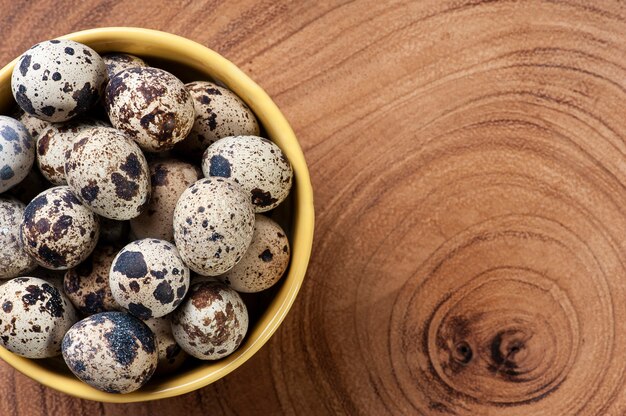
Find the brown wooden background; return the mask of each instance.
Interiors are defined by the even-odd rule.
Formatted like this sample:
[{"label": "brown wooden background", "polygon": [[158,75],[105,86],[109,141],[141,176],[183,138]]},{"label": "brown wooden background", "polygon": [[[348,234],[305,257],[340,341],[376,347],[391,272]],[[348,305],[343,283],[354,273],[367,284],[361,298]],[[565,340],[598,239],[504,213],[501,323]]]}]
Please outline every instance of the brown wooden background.
[{"label": "brown wooden background", "polygon": [[308,276],[297,302],[281,328],[255,358],[225,379],[187,396],[145,404],[109,405],[75,399],[43,387],[0,363],[0,415],[109,415],[388,414],[617,415],[626,413],[626,5],[623,1],[552,0],[536,1],[445,0],[406,1],[99,1],[2,1],[0,12],[0,63],[6,63],[36,42],[73,31],[100,26],[138,26],[174,32],[211,47],[243,68],[275,99],[293,125],[309,162],[316,198],[317,222],[315,244]]}]

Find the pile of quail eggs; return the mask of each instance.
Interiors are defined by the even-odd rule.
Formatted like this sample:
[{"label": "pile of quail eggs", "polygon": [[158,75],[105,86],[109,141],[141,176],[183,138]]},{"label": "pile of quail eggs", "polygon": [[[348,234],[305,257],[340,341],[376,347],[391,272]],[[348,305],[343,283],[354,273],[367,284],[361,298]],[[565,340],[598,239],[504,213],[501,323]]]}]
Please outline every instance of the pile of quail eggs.
[{"label": "pile of quail eggs", "polygon": [[142,387],[154,374],[176,371],[186,359],[217,360],[232,354],[242,343],[249,325],[248,309],[239,293],[262,292],[277,283],[288,267],[291,247],[281,226],[267,214],[287,198],[292,185],[293,169],[279,147],[261,136],[260,124],[246,104],[230,90],[209,81],[183,82],[166,70],[151,67],[139,57],[118,53],[102,55],[85,45],[69,40],[51,40],[34,45],[17,60],[10,85],[19,109],[12,117],[0,116],[0,273],[0,345],[18,355],[34,359],[62,356],[69,369],[82,381],[105,392],[127,393]]}]

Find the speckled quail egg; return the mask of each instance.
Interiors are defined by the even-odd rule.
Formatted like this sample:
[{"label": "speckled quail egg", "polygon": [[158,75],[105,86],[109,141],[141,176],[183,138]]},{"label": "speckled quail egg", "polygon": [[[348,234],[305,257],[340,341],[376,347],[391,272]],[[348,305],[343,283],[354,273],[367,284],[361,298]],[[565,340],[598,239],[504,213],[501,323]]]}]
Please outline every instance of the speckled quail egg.
[{"label": "speckled quail egg", "polygon": [[258,213],[255,218],[255,228],[251,244],[241,260],[230,270],[225,274],[217,278],[239,292],[253,293],[267,289],[279,281],[289,264],[290,252],[288,239],[281,227],[274,221]]},{"label": "speckled quail egg", "polygon": [[278,206],[288,195],[291,188],[293,175],[292,167],[278,146],[269,140],[255,136],[224,137],[208,147],[203,156],[202,165],[203,174],[207,177],[220,177],[231,178],[240,184],[244,190],[248,193],[256,212],[266,212]]},{"label": "speckled quail egg", "polygon": [[190,272],[180,257],[176,246],[167,241],[155,239],[142,239],[130,243],[123,248],[114,259],[110,268],[109,283],[114,299],[123,307],[127,309],[134,315],[142,319],[164,316],[171,312],[180,304],[188,290]]},{"label": "speckled quail egg", "polygon": [[6,116],[0,116],[0,193],[4,192],[16,185],[27,176],[35,160],[35,150],[34,141],[24,125],[17,120]]},{"label": "speckled quail egg", "polygon": [[137,390],[148,381],[156,369],[158,358],[155,336],[148,326],[136,317],[122,312],[105,312],[92,315],[76,323],[65,335],[62,342],[62,351],[64,360],[72,372],[82,381],[100,390],[111,393],[127,393]]},{"label": "speckled quail egg", "polygon": [[222,358],[234,352],[240,345],[247,331],[249,321],[247,309],[239,294],[224,284],[217,282],[204,281],[192,284],[189,295],[177,310],[171,316],[173,336],[182,349],[193,357],[204,360],[214,360]]},{"label": "speckled quail egg", "polygon": [[193,100],[195,111],[195,119],[193,127],[187,138],[176,146],[181,153],[201,156],[202,152],[211,144],[221,138],[231,136],[242,136],[251,135],[258,136],[260,132],[259,124],[253,112],[235,93],[228,89],[207,81],[199,81],[190,83],[185,86],[190,93]]},{"label": "speckled quail egg", "polygon": [[63,281],[63,290],[75,307],[82,313],[88,315],[106,311],[120,310],[122,309],[113,297],[109,285],[109,273],[112,262],[119,250],[112,246],[105,245],[96,247],[91,255],[82,263],[66,272]]},{"label": "speckled quail egg", "polygon": [[181,366],[187,357],[187,355],[176,342],[172,334],[171,322],[168,316],[157,318],[153,318],[143,321],[148,325],[155,335],[158,349],[158,361],[156,374],[165,374],[173,372]]},{"label": "speckled quail egg", "polygon": [[99,241],[105,244],[121,243],[125,243],[128,238],[130,227],[129,221],[122,221],[114,220],[104,217],[100,217],[101,230],[100,231],[100,239]]},{"label": "speckled quail egg", "polygon": [[66,121],[87,111],[99,100],[106,80],[106,72],[105,65],[100,56],[92,49],[82,44],[69,40],[51,40],[36,44],[22,55],[18,60],[12,74],[11,87],[16,101],[25,112],[47,121],[56,122]]},{"label": "speckled quail egg", "polygon": [[0,201],[0,245],[2,249],[0,252],[0,279],[8,279],[22,275],[35,269],[38,265],[33,258],[29,256],[25,250],[21,247],[19,233],[20,225],[25,208],[23,203],[11,198],[2,198]]},{"label": "speckled quail egg", "polygon": [[200,180],[184,191],[175,208],[173,224],[175,241],[181,256],[190,269],[204,276],[216,276],[224,273],[233,267],[241,258],[251,242],[254,226],[254,212],[249,199],[241,187],[233,181],[225,178],[209,178]]},{"label": "speckled quail egg", "polygon": [[34,116],[27,113],[20,109],[17,113],[15,117],[18,120],[25,126],[30,133],[33,140],[36,140],[40,133],[45,129],[52,125],[52,123],[48,121],[40,119]]},{"label": "speckled quail egg", "polygon": [[138,57],[133,55],[122,53],[112,53],[108,54],[102,55],[102,58],[106,66],[107,75],[110,78],[123,70],[136,67],[146,67],[148,66],[145,61]]},{"label": "speckled quail egg", "polygon": [[65,176],[69,185],[80,199],[96,213],[107,218],[119,220],[126,220],[138,216],[148,202],[150,194],[150,180],[147,161],[138,146],[122,132],[112,128],[98,127],[80,132],[75,138],[68,151],[65,166]]},{"label": "speckled quail egg", "polygon": [[20,228],[20,234],[23,247],[39,264],[47,268],[58,270],[68,269],[77,265],[87,258],[94,248],[97,242],[99,234],[99,224],[97,216],[77,199],[68,186],[59,186],[47,190],[41,193],[26,206]]},{"label": "speckled quail egg", "polygon": [[0,287],[0,344],[10,351],[28,358],[47,358],[59,355],[61,351],[61,343],[64,335],[77,320],[77,315],[72,305],[62,292],[44,280],[33,277],[19,277],[9,281]]},{"label": "speckled quail egg", "polygon": [[173,75],[161,69],[136,67],[119,72],[112,77],[106,87],[105,104],[109,117],[114,127],[124,131],[137,142],[144,151],[159,152],[172,149],[174,145],[184,139],[192,128],[194,120],[194,107],[191,97],[180,80]]},{"label": "speckled quail egg", "polygon": [[202,176],[200,171],[196,166],[180,161],[171,159],[156,161],[149,163],[152,189],[150,202],[140,215],[130,221],[132,232],[137,239],[150,237],[173,241],[173,214],[178,199],[184,190],[194,183]]},{"label": "speckled quail egg", "polygon": [[65,154],[73,140],[79,133],[97,126],[105,127],[108,125],[100,120],[92,119],[79,119],[63,123],[58,123],[52,124],[47,128],[43,129],[38,136],[36,150],[38,167],[45,178],[55,185],[66,185],[64,167],[66,160]]}]

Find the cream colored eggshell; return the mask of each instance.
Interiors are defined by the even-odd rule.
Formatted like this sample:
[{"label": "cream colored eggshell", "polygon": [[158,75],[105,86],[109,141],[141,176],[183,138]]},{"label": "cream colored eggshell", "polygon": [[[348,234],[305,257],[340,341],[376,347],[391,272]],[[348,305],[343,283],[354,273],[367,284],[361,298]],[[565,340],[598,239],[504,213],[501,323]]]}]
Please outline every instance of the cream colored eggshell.
[{"label": "cream colored eggshell", "polygon": [[103,312],[86,318],[74,325],[63,338],[62,347],[63,358],[70,369],[79,379],[100,390],[112,393],[128,393],[138,389],[148,381],[156,369],[158,357],[155,337],[149,327],[140,320],[126,313],[120,312]]},{"label": "cream colored eggshell", "polygon": [[106,67],[107,75],[110,78],[123,70],[136,67],[144,67],[148,66],[145,61],[138,57],[133,55],[122,53],[110,53],[101,56],[104,62]]},{"label": "cream colored eggshell", "polygon": [[157,318],[151,318],[144,321],[154,333],[156,338],[158,349],[158,362],[156,374],[165,374],[173,372],[181,366],[187,357],[187,353],[177,344],[172,334],[171,322],[169,316]]},{"label": "cream colored eggshell", "polygon": [[182,349],[194,357],[204,360],[216,360],[227,356],[236,350],[241,344],[247,332],[249,320],[247,309],[239,294],[229,287],[218,282],[203,281],[203,282],[192,284],[189,295],[177,310],[171,315],[173,336]]},{"label": "cream colored eggshell", "polygon": [[14,98],[24,111],[39,118],[52,122],[59,122],[66,121],[87,111],[99,100],[106,80],[106,71],[104,63],[99,55],[92,49],[82,44],[68,40],[52,40],[36,44],[21,56],[15,66],[12,74],[11,85]]},{"label": "cream colored eggshell", "polygon": [[290,251],[288,239],[281,227],[273,220],[257,213],[255,220],[255,228],[251,244],[239,263],[225,274],[218,278],[238,292],[251,293],[258,292],[269,288],[280,280],[288,266],[290,257]]},{"label": "cream colored eggshell", "polygon": [[188,155],[196,154],[200,156],[209,145],[221,138],[231,136],[260,135],[259,124],[253,112],[235,93],[228,89],[208,81],[197,81],[185,85],[193,100],[195,111],[195,118],[193,127],[186,139],[176,146],[179,151]]},{"label": "cream colored eggshell", "polygon": [[7,279],[16,277],[34,270],[37,266],[35,260],[21,247],[19,232],[21,223],[25,208],[24,204],[14,199],[0,198],[0,246],[2,249],[0,252],[0,279]]},{"label": "cream colored eggshell", "polygon": [[192,100],[183,83],[173,75],[161,69],[136,67],[119,72],[113,76],[107,86],[105,96],[105,106],[113,126],[125,132],[138,143],[143,150],[153,152],[165,151],[173,148],[175,144],[184,139],[192,128],[194,120],[194,108]]},{"label": "cream colored eggshell", "polygon": [[63,270],[76,266],[88,257],[96,245],[99,235],[99,223],[96,215],[78,200],[68,186],[58,186],[47,190],[41,193],[26,206],[22,220],[20,233],[23,247],[41,266],[56,270]]},{"label": "cream colored eggshell", "polygon": [[111,219],[126,220],[138,216],[149,200],[150,194],[150,181],[147,162],[143,154],[137,145],[123,133],[113,128],[97,127],[82,132],[77,135],[72,143],[68,152],[65,168],[65,175],[69,185],[81,201],[98,214]]},{"label": "cream colored eggshell", "polygon": [[89,257],[79,265],[67,271],[64,276],[63,281],[63,288],[64,292],[76,308],[83,314],[88,315],[106,311],[121,310],[121,306],[116,302],[112,295],[109,285],[109,273],[112,262],[119,250],[112,246],[105,245],[103,246],[97,246]]},{"label": "cream colored eggshell", "polygon": [[238,184],[226,178],[207,178],[198,181],[183,192],[176,206],[174,214],[174,238],[181,256],[190,269],[204,276],[216,276],[224,273],[233,267],[242,257],[251,241],[254,227],[254,212],[249,199]]},{"label": "cream colored eggshell", "polygon": [[43,120],[31,115],[20,109],[15,117],[17,119],[25,126],[31,135],[31,136],[35,141],[41,132],[53,124],[49,121]]},{"label": "cream colored eggshell", "polygon": [[130,221],[131,230],[136,238],[157,238],[173,242],[173,216],[177,201],[183,191],[198,180],[201,176],[200,170],[193,165],[173,159],[153,161],[149,165],[152,189],[150,202],[139,216]]},{"label": "cream colored eggshell", "polygon": [[96,126],[104,127],[108,126],[105,122],[94,119],[79,119],[61,123],[52,123],[41,131],[37,139],[36,144],[37,165],[43,176],[54,185],[66,185],[64,167],[66,160],[66,153],[74,138],[80,133]]},{"label": "cream colored eggshell", "polygon": [[0,287],[0,343],[5,348],[19,355],[29,358],[45,358],[57,356],[61,353],[61,344],[64,334],[77,321],[77,315],[72,305],[62,292],[53,285],[41,279],[33,277],[20,277],[8,281]]},{"label": "cream colored eggshell", "polygon": [[288,195],[292,186],[293,174],[291,165],[278,146],[269,140],[255,136],[236,136],[223,138],[212,144],[203,155],[202,168],[205,177],[226,177],[235,180],[248,193],[256,212],[266,212],[278,206]]},{"label": "cream colored eggshell", "polygon": [[0,116],[0,193],[5,192],[19,183],[27,176],[35,160],[35,143],[25,126],[17,120],[6,116]]},{"label": "cream colored eggshell", "polygon": [[171,312],[178,306],[185,296],[189,287],[190,271],[180,258],[177,248],[171,243],[163,240],[153,239],[142,239],[130,243],[123,248],[114,259],[111,265],[109,277],[109,283],[114,299],[123,307],[127,309],[134,315],[142,319],[165,316]]}]

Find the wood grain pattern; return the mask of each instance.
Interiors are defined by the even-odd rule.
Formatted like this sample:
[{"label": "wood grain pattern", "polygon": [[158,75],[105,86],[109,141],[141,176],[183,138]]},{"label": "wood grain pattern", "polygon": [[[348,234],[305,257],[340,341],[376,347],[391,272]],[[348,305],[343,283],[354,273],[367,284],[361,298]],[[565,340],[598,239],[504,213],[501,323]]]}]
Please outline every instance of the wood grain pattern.
[{"label": "wood grain pattern", "polygon": [[278,102],[301,140],[311,171],[316,197],[317,224],[314,251],[307,279],[291,313],[266,347],[252,360],[225,379],[192,394],[159,402],[121,406],[82,401],[42,387],[0,364],[0,414],[39,415],[81,414],[134,415],[362,414],[481,415],[618,415],[626,413],[626,38],[626,5],[619,1],[553,0],[536,1],[426,0],[417,2],[335,1],[316,2],[282,1],[63,2],[64,6],[48,1],[8,2],[2,4],[0,62],[6,62],[37,41],[84,28],[119,25],[140,26],[181,34],[215,49],[248,72]]}]

